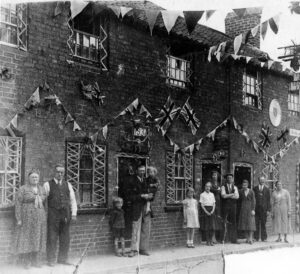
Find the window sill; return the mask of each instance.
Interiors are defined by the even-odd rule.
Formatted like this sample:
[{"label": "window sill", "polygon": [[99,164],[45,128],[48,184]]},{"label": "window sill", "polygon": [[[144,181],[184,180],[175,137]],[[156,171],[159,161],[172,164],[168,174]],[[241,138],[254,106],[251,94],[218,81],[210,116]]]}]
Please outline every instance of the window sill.
[{"label": "window sill", "polygon": [[182,205],[178,204],[178,205],[176,204],[174,205],[168,205],[164,207],[165,212],[175,212],[182,211],[183,207]]},{"label": "window sill", "polygon": [[258,108],[250,105],[243,104],[243,108],[244,107],[252,111],[258,112],[262,112],[263,110],[263,108],[261,109]]},{"label": "window sill", "polygon": [[107,208],[86,208],[84,209],[78,209],[77,215],[78,213],[78,215],[93,214],[103,214],[107,212]]}]

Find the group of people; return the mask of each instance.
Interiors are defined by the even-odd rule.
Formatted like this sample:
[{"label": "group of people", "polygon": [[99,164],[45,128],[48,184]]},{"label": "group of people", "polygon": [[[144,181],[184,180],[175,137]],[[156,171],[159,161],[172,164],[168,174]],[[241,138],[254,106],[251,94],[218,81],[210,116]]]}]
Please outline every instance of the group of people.
[{"label": "group of people", "polygon": [[[21,186],[16,196],[15,208],[16,226],[15,244],[13,252],[19,256],[19,259],[26,269],[32,266],[37,267],[41,267],[41,257],[43,253],[47,251],[47,257],[48,265],[53,267],[56,263],[63,264],[70,264],[68,261],[68,255],[70,239],[70,224],[71,220],[75,221],[77,213],[77,205],[74,191],[71,185],[64,180],[65,170],[64,165],[56,165],[54,178],[42,185],[39,182],[40,175],[38,170],[33,170],[28,173],[28,182]],[[57,250],[57,243],[59,239],[58,257],[56,256]]]},{"label": "group of people", "polygon": [[[194,230],[200,227],[206,237],[207,245],[211,246],[217,243],[216,236],[217,231],[219,236],[219,241],[225,242],[226,237],[232,243],[238,244],[237,238],[237,230],[245,233],[247,243],[252,244],[254,239],[257,241],[267,241],[266,225],[267,217],[270,213],[273,220],[274,233],[278,234],[277,242],[282,241],[282,235],[284,235],[284,241],[288,244],[287,235],[290,229],[291,201],[289,192],[283,188],[280,181],[276,181],[276,187],[272,194],[270,190],[265,184],[266,180],[264,176],[259,177],[259,183],[252,191],[249,187],[249,183],[246,179],[242,181],[242,187],[240,190],[235,186],[233,174],[225,174],[226,181],[224,185],[220,186],[218,182],[218,172],[213,170],[211,182],[206,182],[204,191],[200,195],[200,215],[198,212],[198,202],[194,197],[194,188],[187,188],[186,199],[182,202],[184,213],[184,226],[187,230],[187,247],[193,247]],[[239,201],[239,214],[237,214],[238,203]]]}]

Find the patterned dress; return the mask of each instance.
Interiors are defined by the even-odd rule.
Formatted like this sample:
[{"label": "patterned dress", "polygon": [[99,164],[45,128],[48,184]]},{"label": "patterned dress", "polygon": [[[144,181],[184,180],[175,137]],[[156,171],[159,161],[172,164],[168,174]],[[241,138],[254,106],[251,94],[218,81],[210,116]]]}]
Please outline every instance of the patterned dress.
[{"label": "patterned dress", "polygon": [[45,252],[46,248],[46,213],[44,205],[46,198],[46,194],[44,189],[42,186],[38,186],[38,191],[36,194],[30,185],[23,185],[19,190],[16,197],[15,214],[17,222],[21,221],[22,225],[16,227],[16,233],[15,254],[21,254],[33,252]]},{"label": "patterned dress", "polygon": [[200,227],[199,223],[198,208],[198,202],[196,199],[190,198],[186,198],[188,199],[183,200],[182,205],[183,203],[184,217],[186,221],[186,225],[184,224],[183,228],[198,228]]},{"label": "patterned dress", "polygon": [[238,229],[242,231],[255,231],[256,229],[255,221],[255,217],[251,212],[255,210],[255,204],[256,204],[254,192],[250,189],[248,189],[248,193],[247,196],[244,190],[241,190],[240,193],[241,207],[240,212],[238,225]]},{"label": "patterned dress", "polygon": [[290,227],[290,219],[287,214],[291,212],[291,200],[290,195],[288,191],[284,189],[280,190],[282,191],[274,191],[272,195],[272,209],[274,218],[273,219],[273,225],[274,231],[277,235],[278,234],[280,233],[285,234],[289,233]]}]

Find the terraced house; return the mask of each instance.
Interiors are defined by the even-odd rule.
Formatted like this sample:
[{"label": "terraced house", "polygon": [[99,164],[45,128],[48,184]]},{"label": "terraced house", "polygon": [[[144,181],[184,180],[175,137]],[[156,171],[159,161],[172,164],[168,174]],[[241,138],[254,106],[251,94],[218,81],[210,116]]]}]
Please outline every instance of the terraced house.
[{"label": "terraced house", "polygon": [[[181,202],[188,186],[193,186],[199,194],[214,168],[223,175],[228,171],[234,172],[236,185],[240,186],[242,179],[249,179],[252,187],[257,184],[257,177],[261,174],[266,174],[271,189],[275,180],[280,178],[292,195],[292,225],[295,230],[299,228],[299,145],[293,143],[293,148],[286,147],[299,132],[299,91],[292,75],[275,64],[270,68],[261,64],[271,59],[259,49],[259,39],[250,38],[249,42],[241,47],[239,56],[233,55],[230,43],[232,36],[259,23],[260,11],[254,8],[253,13],[240,17],[230,13],[226,19],[226,34],[198,24],[190,34],[183,18],[178,16],[175,26],[167,33],[160,8],[149,1],[132,2],[99,1],[90,3],[70,21],[70,3],[60,4],[55,3],[1,4],[0,49],[0,127],[0,261],[9,261],[15,223],[14,212],[14,197],[19,186],[26,183],[28,171],[35,167],[41,171],[41,181],[48,181],[53,175],[54,165],[59,162],[66,165],[66,178],[73,186],[77,196],[79,216],[77,222],[72,224],[71,254],[78,254],[83,251],[88,240],[93,237],[97,224],[102,223],[88,254],[97,254],[111,251],[112,243],[106,213],[117,191],[121,197],[126,189],[126,179],[139,164],[156,165],[161,184],[153,205],[154,215],[150,248],[165,247],[184,244],[185,234],[182,228],[182,211]],[[229,42],[219,61],[214,55],[208,58],[211,46],[216,46],[225,41]],[[146,15],[156,11],[158,16],[151,35]],[[182,108],[187,105],[192,114],[186,119],[181,113]],[[127,241],[130,234],[130,220],[127,220]],[[171,117],[169,110],[179,108]],[[252,57],[250,61],[240,56]]]}]

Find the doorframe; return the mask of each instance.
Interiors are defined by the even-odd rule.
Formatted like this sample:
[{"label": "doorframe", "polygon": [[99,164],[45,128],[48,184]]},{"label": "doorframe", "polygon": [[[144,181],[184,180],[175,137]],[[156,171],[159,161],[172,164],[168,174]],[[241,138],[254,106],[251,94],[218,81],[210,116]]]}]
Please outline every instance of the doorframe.
[{"label": "doorframe", "polygon": [[223,184],[223,178],[222,174],[223,168],[222,162],[224,161],[220,161],[206,160],[200,160],[200,170],[201,184],[202,187],[202,174],[203,176],[202,172],[203,164],[213,164],[220,165],[221,167],[220,182],[220,186],[224,185]]},{"label": "doorframe", "polygon": [[251,168],[251,178],[250,187],[252,190],[254,185],[253,178],[253,164],[249,163],[241,162],[234,162],[233,165],[233,176],[235,172],[235,167],[246,167]]}]

